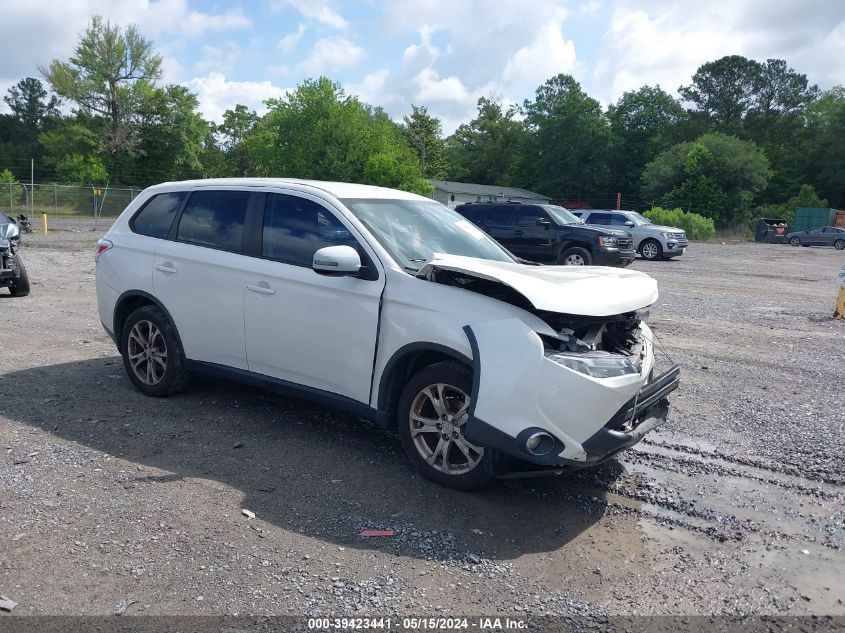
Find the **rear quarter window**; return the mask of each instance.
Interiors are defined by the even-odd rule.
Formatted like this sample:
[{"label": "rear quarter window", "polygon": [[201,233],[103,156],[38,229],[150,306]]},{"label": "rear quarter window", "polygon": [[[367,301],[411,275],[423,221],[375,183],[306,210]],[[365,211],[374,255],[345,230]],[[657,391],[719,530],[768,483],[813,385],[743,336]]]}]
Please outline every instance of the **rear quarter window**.
[{"label": "rear quarter window", "polygon": [[186,196],[186,192],[169,192],[155,195],[146,202],[141,209],[130,221],[130,229],[136,233],[147,236],[161,238],[167,237],[177,212]]}]

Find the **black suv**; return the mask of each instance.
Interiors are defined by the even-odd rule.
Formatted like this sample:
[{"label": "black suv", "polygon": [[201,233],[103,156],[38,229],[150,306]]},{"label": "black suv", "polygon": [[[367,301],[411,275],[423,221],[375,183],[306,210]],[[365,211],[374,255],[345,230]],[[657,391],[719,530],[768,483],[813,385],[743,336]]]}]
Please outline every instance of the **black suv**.
[{"label": "black suv", "polygon": [[626,267],[632,262],[636,255],[631,234],[625,231],[588,226],[563,207],[551,205],[529,204],[513,202],[492,202],[488,203],[468,203],[456,206],[455,210],[482,229],[518,257],[531,261],[567,265],[601,265]]}]

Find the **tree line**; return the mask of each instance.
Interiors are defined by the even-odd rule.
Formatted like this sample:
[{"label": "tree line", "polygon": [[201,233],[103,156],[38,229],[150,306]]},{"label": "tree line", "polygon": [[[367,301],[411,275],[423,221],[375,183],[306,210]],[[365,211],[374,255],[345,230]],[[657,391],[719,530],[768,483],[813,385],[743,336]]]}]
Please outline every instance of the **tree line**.
[{"label": "tree line", "polygon": [[0,183],[29,179],[30,159],[36,159],[36,180],[85,185],[145,186],[166,180],[230,176],[278,176],[355,181],[430,193],[428,178],[522,187],[565,201],[601,207],[613,203],[617,191],[622,193],[625,208],[679,207],[711,218],[719,228],[744,225],[756,216],[788,217],[795,206],[845,206],[845,89],[841,86],[822,92],[783,60],[755,61],[735,54],[703,64],[675,96],[656,85],[626,92],[606,109],[571,76],[562,73],[547,80],[523,103],[507,107],[494,96],[479,98],[475,117],[444,137],[441,122],[423,106],[413,105],[401,122],[394,122],[382,108],[364,103],[326,76],[307,80],[282,98],[268,100],[263,116],[239,103],[224,113],[221,124],[203,119],[196,95],[181,85],[161,85],[161,58],[136,27],[115,25],[94,16],[71,57],[40,69],[44,80],[27,76],[10,89],[4,98],[10,112],[0,115]]}]

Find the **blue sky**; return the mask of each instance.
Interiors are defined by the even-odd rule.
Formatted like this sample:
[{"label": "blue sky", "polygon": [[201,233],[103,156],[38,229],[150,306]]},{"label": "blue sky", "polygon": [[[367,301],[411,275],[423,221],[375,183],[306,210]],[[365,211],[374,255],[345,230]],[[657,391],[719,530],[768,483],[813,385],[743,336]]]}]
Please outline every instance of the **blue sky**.
[{"label": "blue sky", "polygon": [[367,102],[382,106],[397,120],[409,110],[411,103],[425,105],[443,120],[446,133],[473,116],[478,97],[495,95],[508,103],[522,103],[544,79],[558,72],[568,72],[605,105],[643,84],[659,84],[673,94],[703,62],[736,53],[759,59],[781,57],[824,89],[845,82],[845,1],[741,0],[708,3],[686,0],[488,0],[386,0],[255,0],[204,2],[194,0],[51,0],[0,0],[0,91],[26,75],[38,76],[37,68],[55,57],[67,58],[91,14],[98,13],[115,23],[136,23],[164,58],[164,80],[187,85],[198,94],[204,114],[214,120],[238,102],[260,110],[264,99],[281,96],[307,77],[327,74]]}]

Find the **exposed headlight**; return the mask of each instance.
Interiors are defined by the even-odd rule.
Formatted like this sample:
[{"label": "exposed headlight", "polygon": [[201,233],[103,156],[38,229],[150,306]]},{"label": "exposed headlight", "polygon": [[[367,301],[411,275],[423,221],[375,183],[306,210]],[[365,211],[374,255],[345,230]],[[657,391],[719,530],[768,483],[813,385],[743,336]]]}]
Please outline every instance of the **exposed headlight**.
[{"label": "exposed headlight", "polygon": [[661,236],[665,239],[670,239],[672,236],[673,238],[673,234],[669,232],[661,232]]},{"label": "exposed headlight", "polygon": [[10,222],[6,224],[0,224],[0,238],[4,238],[8,240],[14,239],[19,236],[20,232],[19,227],[15,224]]},{"label": "exposed headlight", "polygon": [[548,351],[544,354],[548,359],[562,366],[595,378],[609,378],[633,374],[637,374],[637,370],[628,359],[620,355],[597,351],[582,353],[571,353],[555,351]]},{"label": "exposed headlight", "polygon": [[609,248],[617,248],[618,246],[617,238],[612,236],[599,236],[598,241],[599,239],[599,243],[602,247]]}]

